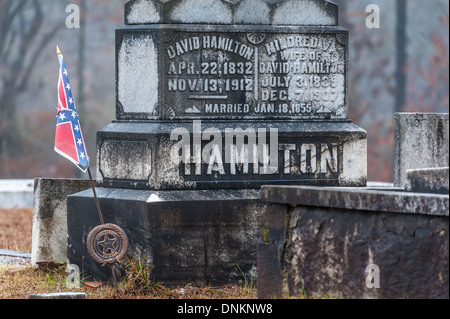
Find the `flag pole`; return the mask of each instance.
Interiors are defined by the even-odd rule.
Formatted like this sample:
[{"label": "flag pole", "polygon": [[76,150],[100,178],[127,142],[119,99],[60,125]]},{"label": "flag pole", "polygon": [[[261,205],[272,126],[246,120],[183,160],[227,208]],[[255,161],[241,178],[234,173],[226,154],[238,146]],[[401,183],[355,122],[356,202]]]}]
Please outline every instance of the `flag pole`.
[{"label": "flag pole", "polygon": [[104,224],[104,221],[100,207],[98,198],[96,193],[95,186],[93,181],[91,172],[89,166],[87,168],[90,181],[94,196],[96,205],[99,218],[102,225]]}]

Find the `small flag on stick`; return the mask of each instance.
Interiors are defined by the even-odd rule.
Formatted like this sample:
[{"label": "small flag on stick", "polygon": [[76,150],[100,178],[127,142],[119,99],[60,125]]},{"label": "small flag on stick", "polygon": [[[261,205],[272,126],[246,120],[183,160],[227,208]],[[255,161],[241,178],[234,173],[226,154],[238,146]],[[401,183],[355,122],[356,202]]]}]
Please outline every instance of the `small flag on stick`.
[{"label": "small flag on stick", "polygon": [[58,96],[57,119],[55,139],[55,151],[75,164],[81,171],[86,172],[89,166],[89,158],[87,152],[73,96],[67,69],[64,60],[64,58],[57,46],[57,52],[60,65],[58,85]]},{"label": "small flag on stick", "polygon": [[55,139],[55,151],[75,164],[80,170],[84,172],[88,171],[90,181],[93,191],[98,214],[101,223],[104,224],[103,218],[96,192],[94,182],[89,167],[89,160],[82,132],[78,117],[66,66],[64,60],[63,55],[57,45],[57,53],[60,64],[58,86],[58,96],[57,119]]}]

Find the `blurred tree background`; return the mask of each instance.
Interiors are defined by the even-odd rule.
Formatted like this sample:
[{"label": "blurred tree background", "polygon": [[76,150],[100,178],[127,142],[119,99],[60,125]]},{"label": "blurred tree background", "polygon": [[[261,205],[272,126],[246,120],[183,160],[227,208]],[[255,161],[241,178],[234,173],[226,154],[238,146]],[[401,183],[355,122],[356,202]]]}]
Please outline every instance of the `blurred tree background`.
[{"label": "blurred tree background", "polygon": [[[0,0],[0,179],[45,177],[62,178],[82,176],[73,164],[56,154],[53,149],[56,118],[56,89],[59,65],[55,49],[59,45],[65,57],[85,138],[92,163],[90,167],[95,167],[96,149],[96,132],[115,119],[115,29],[123,27],[124,4],[129,0]],[[348,29],[350,33],[349,62],[349,84],[350,120],[368,131],[368,172],[370,181],[393,182],[394,112],[449,112],[449,0],[334,0],[340,7],[340,25]],[[65,10],[68,4],[77,4],[81,10],[80,28],[66,28],[66,18],[71,14]],[[366,20],[370,13],[365,12],[368,4],[377,4],[380,9],[380,28],[367,28]]]},{"label": "blurred tree background", "polygon": [[[96,132],[111,122],[115,115],[115,29],[123,26],[124,5],[128,0],[0,0],[0,178],[23,178],[46,177],[64,178],[85,176],[72,164],[53,151],[56,120],[57,92],[56,87],[58,79],[59,62],[56,53],[56,44],[60,47],[66,62],[83,131],[94,172],[96,152]],[[80,28],[66,28],[66,22],[73,12],[65,12],[68,4],[76,4],[80,9]]]}]

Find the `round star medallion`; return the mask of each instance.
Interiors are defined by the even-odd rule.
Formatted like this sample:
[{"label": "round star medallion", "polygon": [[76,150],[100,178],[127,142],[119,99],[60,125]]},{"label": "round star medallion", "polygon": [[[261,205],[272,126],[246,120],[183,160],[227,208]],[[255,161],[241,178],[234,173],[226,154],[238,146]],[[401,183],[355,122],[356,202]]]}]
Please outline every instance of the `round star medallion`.
[{"label": "round star medallion", "polygon": [[94,228],[89,234],[87,240],[87,249],[89,254],[93,259],[95,261],[103,265],[118,262],[125,256],[128,246],[128,238],[122,228],[114,224],[104,224]]}]

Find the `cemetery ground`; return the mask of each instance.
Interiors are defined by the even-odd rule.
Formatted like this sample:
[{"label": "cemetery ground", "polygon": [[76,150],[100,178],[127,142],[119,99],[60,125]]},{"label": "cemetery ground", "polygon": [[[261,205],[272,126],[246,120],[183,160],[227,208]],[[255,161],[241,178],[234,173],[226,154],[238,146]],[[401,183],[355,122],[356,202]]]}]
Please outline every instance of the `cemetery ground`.
[{"label": "cemetery ground", "polygon": [[[182,287],[168,288],[162,283],[151,282],[146,275],[152,269],[143,269],[138,262],[128,260],[124,262],[127,269],[125,275],[118,284],[118,289],[108,285],[97,290],[83,284],[89,285],[87,280],[81,279],[83,287],[74,289],[66,286],[67,273],[65,265],[55,267],[51,269],[43,269],[33,268],[31,264],[21,265],[0,265],[0,299],[28,299],[30,294],[36,294],[62,292],[87,292],[87,299],[256,299],[256,287],[253,278],[243,278],[239,285],[229,285],[217,287],[196,287],[189,285]],[[31,252],[31,240],[33,209],[0,209],[0,249],[27,252]]]}]

